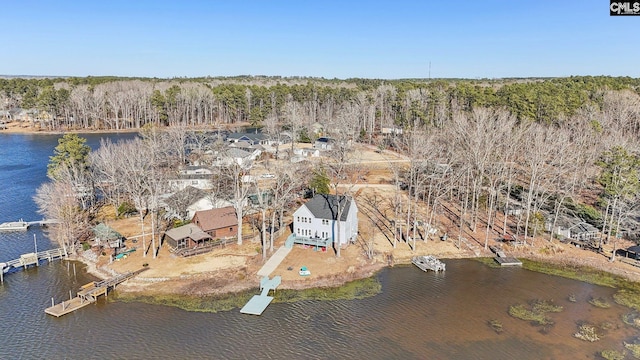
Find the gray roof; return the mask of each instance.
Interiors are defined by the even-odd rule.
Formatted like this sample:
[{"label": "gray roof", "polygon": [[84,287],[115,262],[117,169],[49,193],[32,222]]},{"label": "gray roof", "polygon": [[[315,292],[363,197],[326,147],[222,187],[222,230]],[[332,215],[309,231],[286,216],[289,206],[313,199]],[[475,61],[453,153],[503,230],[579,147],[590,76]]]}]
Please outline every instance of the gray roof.
[{"label": "gray roof", "polygon": [[571,231],[578,234],[589,233],[598,232],[599,230],[592,225],[588,223],[584,222],[580,222],[580,223],[574,225],[570,227],[570,231]]},{"label": "gray roof", "polygon": [[[311,199],[305,205],[314,216],[316,218],[323,219],[336,220],[338,215],[338,198],[336,195],[324,194],[317,194]],[[351,205],[352,199],[345,196],[340,196],[340,204],[343,208],[340,221],[346,221]]]},{"label": "gray roof", "polygon": [[208,238],[211,238],[211,236],[203,231],[197,226],[190,223],[183,226],[176,228],[171,229],[166,231],[165,235],[169,236],[171,239],[178,240],[188,238],[190,238],[196,241]]},{"label": "gray roof", "polygon": [[100,223],[92,229],[96,238],[100,240],[113,240],[122,238],[123,236],[118,232],[104,223]]},{"label": "gray roof", "polygon": [[228,139],[239,140],[244,138],[250,141],[254,142],[258,142],[267,138],[266,137],[265,135],[261,133],[232,133],[228,135]]},{"label": "gray roof", "polygon": [[226,150],[226,154],[231,157],[236,158],[246,158],[250,156],[251,154],[250,152],[237,148],[230,148]]},{"label": "gray roof", "polygon": [[166,204],[174,209],[182,210],[208,195],[206,191],[196,188],[192,186],[187,186],[182,190],[175,193],[168,197],[165,201]]}]

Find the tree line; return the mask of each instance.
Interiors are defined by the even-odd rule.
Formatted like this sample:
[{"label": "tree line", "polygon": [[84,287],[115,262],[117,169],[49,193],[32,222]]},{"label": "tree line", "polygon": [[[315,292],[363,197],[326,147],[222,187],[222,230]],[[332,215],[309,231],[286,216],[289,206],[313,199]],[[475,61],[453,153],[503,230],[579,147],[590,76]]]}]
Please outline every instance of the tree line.
[{"label": "tree line", "polygon": [[139,129],[148,124],[159,126],[221,126],[239,123],[248,123],[260,127],[271,117],[282,121],[287,115],[287,108],[295,104],[299,109],[304,125],[327,122],[336,115],[337,109],[348,105],[357,106],[363,114],[358,125],[363,132],[373,132],[383,126],[406,126],[417,119],[422,123],[438,126],[451,119],[458,109],[467,111],[477,107],[503,107],[521,121],[561,123],[586,106],[603,109],[605,93],[629,91],[636,94],[640,91],[640,80],[626,77],[578,77],[537,79],[466,80],[462,79],[412,80],[386,80],[364,79],[331,80],[310,78],[246,77],[228,78],[190,78],[168,79],[103,77],[26,79],[22,78],[0,79],[0,94],[4,111],[14,108],[37,109],[47,114],[46,121],[40,121],[43,128],[50,130],[108,130]]}]

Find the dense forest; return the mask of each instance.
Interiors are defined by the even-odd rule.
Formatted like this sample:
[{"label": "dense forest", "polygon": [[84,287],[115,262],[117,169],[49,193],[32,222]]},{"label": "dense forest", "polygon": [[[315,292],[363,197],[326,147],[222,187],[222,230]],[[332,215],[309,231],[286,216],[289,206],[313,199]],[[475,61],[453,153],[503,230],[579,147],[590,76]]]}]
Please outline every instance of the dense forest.
[{"label": "dense forest", "polygon": [[640,79],[621,77],[580,77],[536,79],[464,80],[386,80],[364,79],[331,80],[311,78],[289,78],[244,76],[229,78],[162,79],[99,77],[73,78],[18,78],[0,79],[0,111],[18,108],[39,110],[40,115],[35,115],[30,119],[46,130],[85,129],[115,130],[140,128],[147,124],[163,126],[181,125],[196,126],[221,126],[237,123],[263,124],[269,117],[284,123],[294,110],[303,126],[318,122],[322,124],[335,117],[338,110],[347,106],[354,107],[360,114],[357,125],[362,132],[371,133],[383,126],[433,125],[438,126],[451,119],[456,110],[468,111],[476,107],[504,108],[521,121],[532,121],[547,124],[560,124],[584,109],[602,110],[611,93],[626,94],[627,98],[640,92]]}]

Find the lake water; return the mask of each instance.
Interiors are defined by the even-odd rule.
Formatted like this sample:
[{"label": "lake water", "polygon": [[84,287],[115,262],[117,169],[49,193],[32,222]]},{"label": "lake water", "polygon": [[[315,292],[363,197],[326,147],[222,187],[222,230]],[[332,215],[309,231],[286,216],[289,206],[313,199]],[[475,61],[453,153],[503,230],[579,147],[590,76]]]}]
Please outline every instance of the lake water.
[{"label": "lake water", "polygon": [[[0,359],[80,359],[334,359],[595,359],[599,351],[607,349],[623,350],[623,341],[632,341],[640,332],[622,323],[622,316],[630,310],[613,303],[613,290],[580,282],[532,272],[518,268],[492,268],[472,260],[445,260],[448,269],[443,273],[424,273],[411,266],[383,270],[378,276],[383,292],[368,299],[347,301],[309,301],[271,304],[261,316],[242,315],[238,309],[217,314],[188,312],[176,308],[136,303],[106,302],[103,298],[96,304],[59,318],[46,315],[43,310],[50,305],[52,296],[58,302],[68,298],[70,289],[75,294],[79,286],[93,280],[79,263],[59,261],[8,274],[0,288]],[[59,136],[0,134],[0,222],[40,219],[32,199],[35,190],[46,178],[46,165]],[[549,314],[556,324],[545,329],[508,316],[509,305],[525,303],[533,299],[551,299],[565,308],[561,313]],[[5,261],[34,250],[34,234],[39,251],[54,247],[37,226],[26,232],[0,233],[0,261]],[[585,321],[606,328],[600,341],[589,343],[572,337],[580,323]],[[608,309],[596,308],[588,303],[589,298],[606,298],[613,305]],[[505,331],[498,334],[486,324],[491,319],[500,320]],[[92,147],[98,146],[100,135],[86,135]],[[569,294],[576,294],[576,303],[568,301]]]}]

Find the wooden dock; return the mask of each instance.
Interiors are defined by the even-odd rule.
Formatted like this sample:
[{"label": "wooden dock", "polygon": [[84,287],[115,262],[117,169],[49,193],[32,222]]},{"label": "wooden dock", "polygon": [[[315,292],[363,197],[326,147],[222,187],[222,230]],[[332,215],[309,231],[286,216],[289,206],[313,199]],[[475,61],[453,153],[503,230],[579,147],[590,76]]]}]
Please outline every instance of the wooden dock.
[{"label": "wooden dock", "polygon": [[27,266],[34,265],[38,266],[41,261],[46,260],[50,262],[56,259],[60,259],[67,256],[67,254],[63,248],[59,248],[38,252],[23,254],[18,258],[10,261],[0,263],[0,282],[4,282],[4,274],[5,274],[13,269],[25,269]]},{"label": "wooden dock", "polygon": [[275,290],[280,285],[281,281],[281,276],[274,276],[271,280],[267,275],[261,279],[260,285],[261,293],[262,294],[253,296],[250,300],[240,311],[241,313],[255,315],[261,315],[266,308],[272,301],[274,297],[268,296],[269,290]]},{"label": "wooden dock", "polygon": [[522,262],[516,258],[511,256],[506,255],[504,251],[501,248],[492,246],[490,248],[497,256],[493,258],[497,262],[502,266],[522,266]]},{"label": "wooden dock", "polygon": [[134,277],[146,269],[140,269],[140,270],[119,275],[113,278],[96,282],[92,282],[82,286],[76,297],[55,305],[52,297],[52,306],[45,309],[45,313],[57,317],[65,315],[97,301],[97,298],[101,295],[107,296],[109,290],[113,289],[119,284]]},{"label": "wooden dock", "polygon": [[0,224],[0,231],[26,231],[29,227],[34,226],[45,226],[50,224],[59,223],[58,220],[49,219],[45,219],[37,221],[25,221],[21,219],[20,220],[11,222],[5,222]]},{"label": "wooden dock", "polygon": [[446,265],[441,261],[435,257],[431,255],[424,256],[417,256],[412,258],[412,263],[420,269],[426,272],[429,270],[438,272],[439,271],[445,271]]}]

